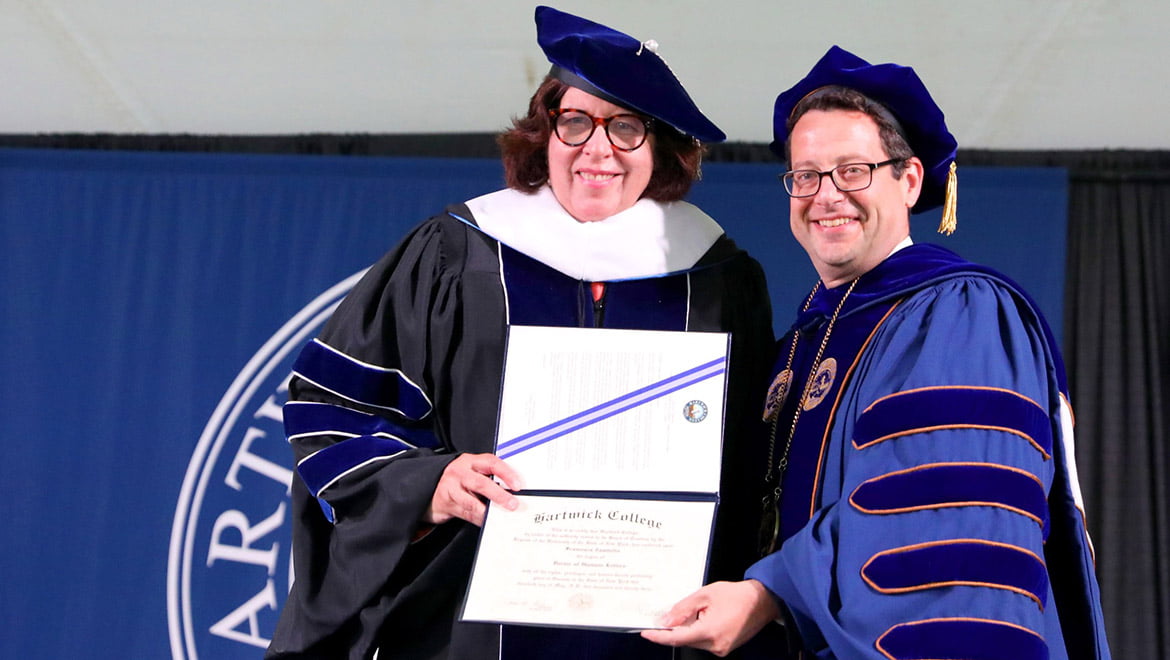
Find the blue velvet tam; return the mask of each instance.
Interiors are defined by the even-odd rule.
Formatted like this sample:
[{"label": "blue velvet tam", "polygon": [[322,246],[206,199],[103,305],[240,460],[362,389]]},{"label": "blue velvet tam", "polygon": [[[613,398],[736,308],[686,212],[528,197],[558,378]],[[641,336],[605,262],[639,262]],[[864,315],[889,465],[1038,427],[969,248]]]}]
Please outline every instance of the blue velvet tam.
[{"label": "blue velvet tam", "polygon": [[807,96],[826,86],[841,86],[854,89],[885,106],[901,125],[904,136],[917,157],[923,162],[925,170],[923,189],[918,201],[912,211],[917,213],[943,205],[951,164],[955,161],[957,142],[947,128],[942,110],[937,105],[923,83],[912,68],[891,63],[873,65],[838,46],[833,46],[814,66],[803,80],[777,96],[774,112],[774,140],[770,145],[773,152],[783,159],[788,138],[787,122],[796,105]]},{"label": "blue velvet tam", "polygon": [[620,106],[645,114],[703,142],[720,142],[726,139],[725,134],[702,114],[664,60],[657,53],[657,43],[651,40],[644,42],[600,24],[545,6],[537,6],[535,14],[539,44],[553,66],[549,74],[565,83]]}]

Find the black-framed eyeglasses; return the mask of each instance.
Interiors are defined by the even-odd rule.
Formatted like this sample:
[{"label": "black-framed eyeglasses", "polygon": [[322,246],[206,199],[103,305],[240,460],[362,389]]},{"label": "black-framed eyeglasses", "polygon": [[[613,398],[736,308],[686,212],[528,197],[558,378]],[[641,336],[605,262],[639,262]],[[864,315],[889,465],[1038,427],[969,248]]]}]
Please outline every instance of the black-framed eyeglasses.
[{"label": "black-framed eyeglasses", "polygon": [[789,195],[796,198],[812,197],[819,192],[823,178],[828,174],[838,190],[842,192],[854,192],[866,189],[871,185],[873,172],[877,168],[905,161],[905,158],[894,158],[876,163],[859,162],[842,164],[830,170],[822,171],[807,169],[794,170],[778,175]]},{"label": "black-framed eyeglasses", "polygon": [[595,117],[580,109],[568,108],[549,109],[553,122],[554,132],[559,140],[567,146],[575,147],[586,143],[592,136],[597,126],[603,126],[608,140],[615,149],[626,152],[634,151],[644,144],[653,120],[633,114],[619,114],[606,117]]}]

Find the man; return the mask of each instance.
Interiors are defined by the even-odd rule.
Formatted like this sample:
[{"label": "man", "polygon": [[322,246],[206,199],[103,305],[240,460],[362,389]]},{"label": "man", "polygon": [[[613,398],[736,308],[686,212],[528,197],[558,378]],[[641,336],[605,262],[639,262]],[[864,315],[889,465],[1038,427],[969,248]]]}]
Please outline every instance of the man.
[{"label": "man", "polygon": [[[644,637],[663,644],[697,646],[725,655],[776,620],[786,630],[790,648],[773,642],[763,657],[1097,659],[1109,657],[1073,459],[1070,414],[1061,358],[1048,327],[1027,295],[1000,273],[971,263],[942,248],[910,241],[910,214],[946,204],[943,224],[954,230],[954,142],[942,114],[913,70],[893,64],[874,65],[834,46],[799,84],[777,97],[772,148],[791,165],[782,180],[790,194],[790,226],[821,277],[778,349],[773,383],[761,408],[772,429],[767,448],[770,496],[765,503],[760,560],[749,569],[743,582],[710,584],[677,604],[664,621],[672,630],[643,631]],[[760,651],[765,634],[745,648]]]}]

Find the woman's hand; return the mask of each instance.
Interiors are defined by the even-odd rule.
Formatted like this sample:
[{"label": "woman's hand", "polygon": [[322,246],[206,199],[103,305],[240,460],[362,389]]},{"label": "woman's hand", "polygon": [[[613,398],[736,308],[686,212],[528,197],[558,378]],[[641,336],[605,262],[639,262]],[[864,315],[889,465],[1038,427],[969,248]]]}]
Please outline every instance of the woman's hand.
[{"label": "woman's hand", "polygon": [[[478,526],[482,526],[486,511],[486,500],[514,511],[520,503],[508,490],[518,490],[522,487],[518,473],[494,454],[480,454],[463,454],[450,462],[444,470],[435,489],[430,505],[422,518],[425,523],[436,525],[444,523],[454,518],[465,520]],[[507,488],[503,487],[491,477],[499,477]]]}]

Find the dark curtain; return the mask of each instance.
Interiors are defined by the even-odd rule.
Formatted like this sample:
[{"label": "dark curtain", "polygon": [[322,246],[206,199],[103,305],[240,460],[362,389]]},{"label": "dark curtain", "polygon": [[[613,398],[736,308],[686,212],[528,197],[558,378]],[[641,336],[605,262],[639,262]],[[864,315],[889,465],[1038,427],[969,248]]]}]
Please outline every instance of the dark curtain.
[{"label": "dark curtain", "polygon": [[1114,658],[1170,658],[1170,280],[1170,153],[1149,151],[1057,152],[977,152],[967,152],[963,164],[1066,167],[1070,175],[1067,275],[1065,291],[1063,342],[1076,424],[1077,460],[1095,552],[1110,645]]},{"label": "dark curtain", "polygon": [[[1063,342],[1076,417],[1077,463],[1093,539],[1111,649],[1115,658],[1170,658],[1170,426],[1170,237],[1170,151],[1013,151],[961,150],[957,161],[963,166],[1064,167],[1070,175],[1067,275],[1065,291]],[[237,136],[62,134],[58,135],[0,135],[0,146],[47,148],[440,157],[498,157],[498,152],[491,134],[431,135],[355,135]],[[711,162],[776,162],[764,144],[728,143],[713,146],[706,159]]]},{"label": "dark curtain", "polygon": [[1136,168],[1137,162],[1103,158],[1099,167],[1073,171],[1069,210],[1069,248],[1065,340],[1077,426],[1078,460],[1094,533],[1098,571],[1115,658],[1170,658],[1170,450],[1170,288],[1170,169],[1158,173]]}]

